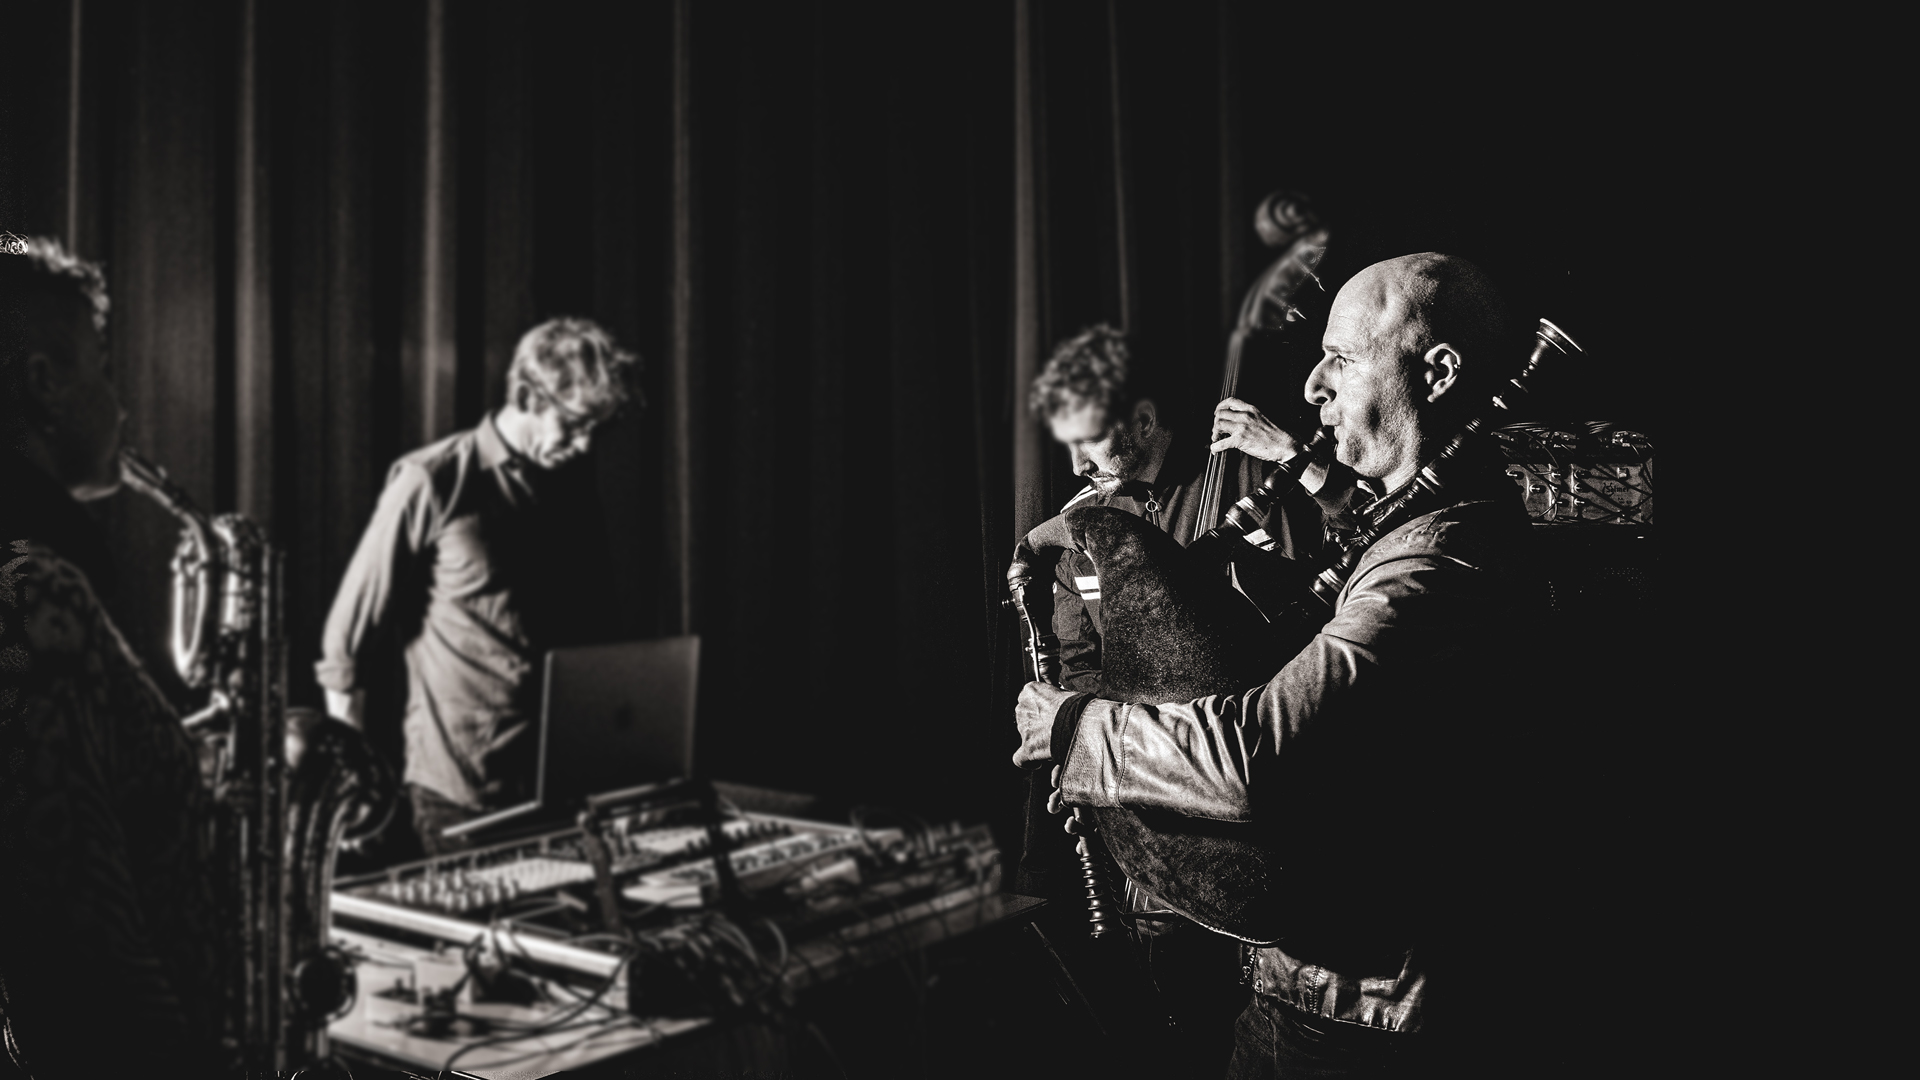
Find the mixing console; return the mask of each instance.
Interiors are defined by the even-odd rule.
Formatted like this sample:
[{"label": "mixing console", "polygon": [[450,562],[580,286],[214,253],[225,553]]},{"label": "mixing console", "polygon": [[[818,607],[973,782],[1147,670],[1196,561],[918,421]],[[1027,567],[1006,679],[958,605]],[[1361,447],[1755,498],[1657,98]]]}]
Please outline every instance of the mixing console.
[{"label": "mixing console", "polygon": [[647,1044],[690,1025],[740,1014],[779,1018],[799,989],[981,925],[998,909],[999,857],[988,828],[878,829],[727,810],[721,823],[739,892],[721,902],[709,832],[683,806],[655,804],[621,816],[590,809],[579,826],[338,880],[332,898],[333,942],[355,961],[363,991],[328,1031],[338,1045],[439,1071],[470,1051],[475,1066],[540,1058],[543,1075]]},{"label": "mixing console", "polygon": [[[336,884],[336,907],[356,920],[417,929],[423,924],[406,913],[458,917],[448,933],[475,936],[492,920],[537,921],[559,908],[584,911],[593,900],[595,872],[580,830],[574,829],[399,866]],[[609,851],[611,877],[630,901],[676,907],[699,906],[716,878],[707,828],[675,816],[633,814],[606,821],[598,834]],[[734,814],[721,823],[736,874],[752,885],[757,877],[763,884],[784,876],[777,868],[804,865],[825,852],[858,846],[864,841],[897,840],[897,834],[864,833],[852,827],[753,814]],[[553,929],[571,932],[576,927],[555,925]]]},{"label": "mixing console", "polygon": [[[608,841],[613,850],[615,872],[643,869],[685,857],[705,854],[711,849],[705,826],[691,825],[672,826],[629,832],[629,819],[615,819],[608,830]],[[766,838],[790,835],[793,828],[782,821],[744,818],[724,823],[722,828],[729,843],[735,845]]]},{"label": "mixing console", "polygon": [[480,868],[457,867],[447,870],[431,870],[416,877],[380,882],[360,894],[415,908],[453,913],[471,912],[514,901],[526,895],[592,881],[595,873],[585,860],[560,859],[549,856],[537,856]]},{"label": "mixing console", "polygon": [[[798,867],[818,856],[841,849],[859,846],[864,840],[858,832],[848,831],[839,833],[805,833],[735,850],[728,855],[734,871],[746,886],[751,886],[783,869]],[[641,875],[634,883],[622,890],[622,895],[631,900],[672,905],[688,903],[699,899],[703,888],[718,882],[712,859],[685,864],[676,868]]]},{"label": "mixing console", "polygon": [[[340,882],[341,891],[360,898],[417,910],[456,914],[484,913],[525,898],[594,882],[594,869],[577,840],[564,833],[534,841],[467,852],[394,868],[372,877]],[[707,854],[712,848],[704,825],[678,825],[636,829],[633,817],[611,821],[605,837],[613,855],[611,871],[618,877]],[[740,816],[721,825],[729,844],[749,844],[753,841],[792,835],[793,826],[782,820]]]}]

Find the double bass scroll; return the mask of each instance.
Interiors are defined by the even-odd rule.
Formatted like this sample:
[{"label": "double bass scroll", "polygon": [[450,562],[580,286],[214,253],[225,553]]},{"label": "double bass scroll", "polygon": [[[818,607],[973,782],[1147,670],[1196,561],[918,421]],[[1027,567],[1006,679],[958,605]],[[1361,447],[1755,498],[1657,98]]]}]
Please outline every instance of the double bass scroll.
[{"label": "double bass scroll", "polygon": [[[1261,335],[1288,334],[1317,321],[1302,305],[1325,291],[1317,272],[1327,253],[1331,229],[1306,195],[1292,191],[1275,191],[1264,198],[1255,212],[1255,229],[1265,245],[1281,251],[1281,255],[1262,272],[1244,296],[1228,343],[1219,400],[1240,396],[1243,364],[1249,344]],[[1210,455],[1201,493],[1198,521],[1202,530],[1213,527],[1220,519],[1226,475],[1238,450],[1228,450]]]}]

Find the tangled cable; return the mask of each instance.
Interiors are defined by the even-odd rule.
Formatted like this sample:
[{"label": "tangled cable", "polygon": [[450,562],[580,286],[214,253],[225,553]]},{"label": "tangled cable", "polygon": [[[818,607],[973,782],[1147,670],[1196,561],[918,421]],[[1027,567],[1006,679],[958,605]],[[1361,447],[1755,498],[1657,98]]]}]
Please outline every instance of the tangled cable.
[{"label": "tangled cable", "polygon": [[[618,982],[635,955],[630,953],[621,957],[612,972],[592,993],[558,1015],[540,1023],[528,1025],[511,1025],[512,1029],[501,1035],[472,1042],[456,1050],[442,1066],[439,1076],[443,1080],[461,1058],[482,1047],[583,1028],[607,1029],[632,1023],[630,1018],[616,1011],[613,1016],[577,1024],[572,1022],[594,1007]],[[540,1048],[523,1056],[492,1064],[505,1064],[554,1051],[550,1048]],[[471,966],[467,975],[462,977],[462,984],[473,974]]]}]

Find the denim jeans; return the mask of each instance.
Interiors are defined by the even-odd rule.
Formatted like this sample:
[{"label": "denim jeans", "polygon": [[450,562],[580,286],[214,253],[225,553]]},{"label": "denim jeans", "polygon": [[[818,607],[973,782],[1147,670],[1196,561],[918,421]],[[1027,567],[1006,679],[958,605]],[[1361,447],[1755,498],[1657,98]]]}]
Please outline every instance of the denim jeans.
[{"label": "denim jeans", "polygon": [[1315,1080],[1322,1078],[1362,1078],[1382,1080],[1438,1075],[1423,1036],[1398,1034],[1310,1016],[1265,995],[1257,993],[1236,1023],[1234,1052],[1226,1075],[1228,1080]]}]

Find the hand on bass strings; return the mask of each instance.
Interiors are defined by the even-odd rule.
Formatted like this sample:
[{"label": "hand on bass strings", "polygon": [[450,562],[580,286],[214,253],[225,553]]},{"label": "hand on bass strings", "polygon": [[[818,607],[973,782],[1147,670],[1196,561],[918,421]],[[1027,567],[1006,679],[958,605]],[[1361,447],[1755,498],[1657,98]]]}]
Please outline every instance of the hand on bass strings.
[{"label": "hand on bass strings", "polygon": [[1221,401],[1215,408],[1210,450],[1215,453],[1228,449],[1237,449],[1257,459],[1277,463],[1291,459],[1303,449],[1304,444],[1264,415],[1258,408],[1236,398],[1229,397]]},{"label": "hand on bass strings", "polygon": [[1039,682],[1029,682],[1023,689],[1016,705],[1016,721],[1022,741],[1013,758],[1013,763],[1020,768],[1034,768],[1051,762],[1051,744],[1055,715],[1062,702],[1074,696],[1074,692]]}]

